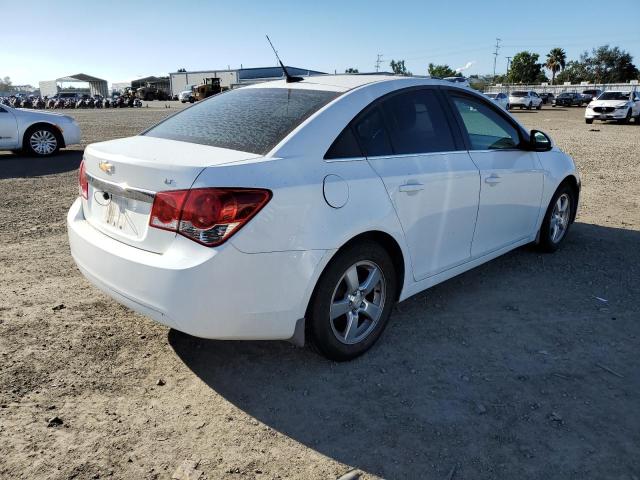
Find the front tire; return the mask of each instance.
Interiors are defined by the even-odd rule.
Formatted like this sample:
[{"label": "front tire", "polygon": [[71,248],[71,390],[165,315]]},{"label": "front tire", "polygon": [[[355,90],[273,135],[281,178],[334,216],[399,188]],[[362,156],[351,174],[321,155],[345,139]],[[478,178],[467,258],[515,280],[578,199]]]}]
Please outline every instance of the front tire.
[{"label": "front tire", "polygon": [[542,108],[542,102],[536,106],[536,110],[541,110]]},{"label": "front tire", "polygon": [[54,155],[59,151],[61,143],[60,134],[53,129],[53,127],[45,126],[37,126],[29,129],[24,136],[24,143],[23,148],[28,155],[34,156],[45,157]]},{"label": "front tire", "polygon": [[541,250],[548,253],[556,252],[561,245],[566,237],[574,217],[577,197],[576,199],[574,189],[567,184],[560,186],[554,195],[549,205],[541,226],[538,245]]},{"label": "front tire", "polygon": [[312,346],[328,359],[339,361],[351,360],[365,353],[379,338],[386,326],[397,296],[397,276],[392,259],[386,250],[375,242],[367,241],[361,243],[353,244],[337,254],[320,277],[307,313],[307,336]]},{"label": "front tire", "polygon": [[586,118],[585,121],[586,124],[593,124],[593,119],[590,119]]},{"label": "front tire", "polygon": [[526,110],[532,110],[532,103],[529,103],[526,108],[528,109]]},{"label": "front tire", "polygon": [[625,118],[619,121],[620,124],[629,124],[632,116],[632,112],[630,108],[629,108],[627,112],[627,114]]}]

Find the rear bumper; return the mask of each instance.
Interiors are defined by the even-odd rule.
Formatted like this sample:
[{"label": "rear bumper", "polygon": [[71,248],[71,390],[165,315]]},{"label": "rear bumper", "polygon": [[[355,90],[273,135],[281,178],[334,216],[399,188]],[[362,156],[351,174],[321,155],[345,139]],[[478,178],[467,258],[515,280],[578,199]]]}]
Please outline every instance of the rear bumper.
[{"label": "rear bumper", "polygon": [[68,234],[72,255],[80,270],[88,280],[120,303],[165,325],[198,337],[221,339],[288,339],[293,337],[297,320],[304,317],[306,306],[326,253],[322,250],[244,254],[228,242],[216,249],[204,247],[178,235],[165,254],[151,253],[119,242],[98,231],[84,219],[79,198],[72,206],[67,217]]}]

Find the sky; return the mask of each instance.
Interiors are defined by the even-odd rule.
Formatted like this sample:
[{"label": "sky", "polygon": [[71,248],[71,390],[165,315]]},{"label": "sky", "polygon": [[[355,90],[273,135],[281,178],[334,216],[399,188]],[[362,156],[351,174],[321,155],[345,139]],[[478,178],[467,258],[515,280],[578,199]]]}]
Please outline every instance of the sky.
[{"label": "sky", "polygon": [[285,64],[332,73],[355,67],[361,72],[374,71],[377,55],[382,54],[381,70],[390,70],[388,61],[404,59],[410,72],[425,75],[429,62],[462,68],[465,75],[492,73],[496,38],[501,38],[496,73],[505,73],[508,57],[522,50],[540,53],[541,60],[552,47],[563,47],[571,60],[584,51],[605,44],[619,46],[633,55],[636,65],[640,65],[640,31],[631,20],[640,14],[640,0],[618,0],[609,6],[601,1],[583,0],[539,0],[535,2],[515,2],[508,0],[407,0],[340,0],[298,1],[258,0],[227,1],[103,0],[30,0],[27,7],[16,0],[0,0],[0,77],[10,76],[14,84],[32,84],[82,72],[117,83],[152,75],[165,75],[178,69],[197,70],[268,66],[275,65],[275,58],[264,36],[269,34]]}]

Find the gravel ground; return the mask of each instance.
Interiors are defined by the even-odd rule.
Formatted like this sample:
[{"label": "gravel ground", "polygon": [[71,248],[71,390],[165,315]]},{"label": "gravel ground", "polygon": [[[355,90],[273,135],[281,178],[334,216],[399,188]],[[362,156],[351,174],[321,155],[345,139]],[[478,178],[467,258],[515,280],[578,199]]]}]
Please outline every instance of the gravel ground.
[{"label": "gravel ground", "polygon": [[[637,364],[640,335],[640,125],[584,125],[582,109],[546,109],[515,114],[529,127],[545,130],[576,160],[584,179],[581,210],[563,249],[552,256],[524,247],[398,304],[380,344],[362,358],[347,364],[331,363],[308,351],[282,342],[225,342],[196,339],[153,323],[102,295],[80,275],[69,256],[64,215],[77,194],[76,175],[82,148],[75,148],[54,159],[40,160],[0,153],[0,479],[179,478],[333,479],[355,468],[366,478],[410,479],[638,479],[640,475],[640,371]],[[172,111],[161,108],[70,112],[81,123],[85,143],[135,134]]]}]

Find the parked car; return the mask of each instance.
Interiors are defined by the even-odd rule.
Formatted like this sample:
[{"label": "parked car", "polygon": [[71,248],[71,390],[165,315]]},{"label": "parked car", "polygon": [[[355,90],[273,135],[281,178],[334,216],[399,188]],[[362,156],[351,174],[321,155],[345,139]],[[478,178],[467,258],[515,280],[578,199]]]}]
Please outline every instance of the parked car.
[{"label": "parked car", "polygon": [[602,92],[602,90],[598,89],[588,89],[590,90],[585,90],[582,92],[582,96],[585,103],[586,104],[587,104],[591,101],[599,96]]},{"label": "parked car", "polygon": [[87,278],[118,301],[166,325],[195,336],[222,339],[288,339],[298,344],[310,341],[323,355],[336,360],[349,360],[367,351],[381,335],[397,302],[525,244],[536,241],[544,252],[559,249],[575,217],[581,182],[572,159],[558,149],[544,132],[526,130],[518,121],[481,94],[445,81],[412,77],[329,75],[290,83],[284,80],[253,85],[213,96],[170,117],[138,136],[88,145],[79,172],[79,195],[67,216],[70,249],[76,263]]},{"label": "parked car", "polygon": [[620,123],[628,123],[633,117],[636,123],[640,123],[640,94],[636,91],[631,92],[609,91],[601,94],[597,99],[592,101],[587,107],[585,111],[585,120],[587,124],[592,124],[594,119],[603,120],[616,120]]},{"label": "parked car", "polygon": [[540,110],[542,106],[542,100],[536,92],[530,91],[514,91],[509,94],[509,107],[512,108],[518,107],[521,109],[525,108],[530,110],[534,107],[538,110]]},{"label": "parked car", "polygon": [[195,99],[193,95],[193,91],[191,90],[184,90],[178,95],[178,99],[183,103],[184,103],[188,102],[193,103]]},{"label": "parked car", "polygon": [[467,78],[463,77],[453,76],[455,77],[447,77],[442,80],[444,80],[455,84],[462,87],[466,87],[470,88],[470,84]]},{"label": "parked car", "polygon": [[39,111],[30,111],[11,108],[3,104],[0,108],[0,150],[23,150],[28,154],[39,156],[49,156],[57,153],[59,149],[67,146],[80,143],[80,129],[76,121],[71,117],[54,113]]},{"label": "parked car", "polygon": [[549,104],[553,103],[554,97],[555,96],[551,93],[547,92],[539,94],[539,95],[542,100],[543,104]]},{"label": "parked car", "polygon": [[506,94],[502,93],[486,93],[485,95],[506,110],[509,108],[508,97]]},{"label": "parked car", "polygon": [[574,92],[565,92],[558,95],[555,99],[553,106],[582,106],[583,102],[583,98],[582,98],[581,94]]}]

